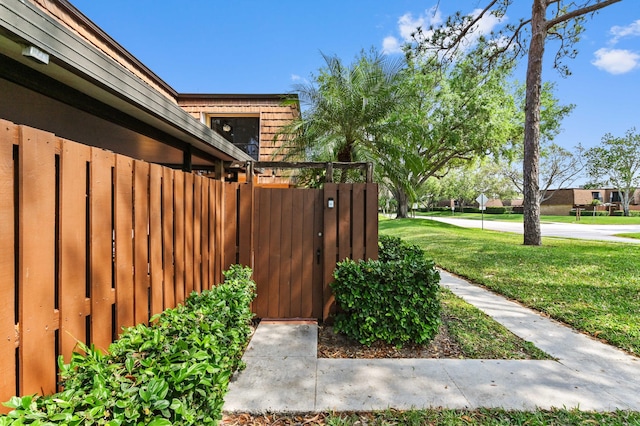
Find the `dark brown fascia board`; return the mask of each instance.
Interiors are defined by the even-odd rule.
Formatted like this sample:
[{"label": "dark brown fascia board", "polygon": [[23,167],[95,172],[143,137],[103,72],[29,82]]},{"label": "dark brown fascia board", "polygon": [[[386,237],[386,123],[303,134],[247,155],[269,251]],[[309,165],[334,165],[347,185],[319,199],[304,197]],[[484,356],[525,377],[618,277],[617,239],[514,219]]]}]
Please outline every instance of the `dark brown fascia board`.
[{"label": "dark brown fascia board", "polygon": [[178,103],[182,100],[204,99],[227,100],[275,100],[283,102],[288,101],[294,101],[299,111],[300,108],[300,103],[298,93],[276,94],[223,94],[201,93],[203,94],[195,93],[180,93],[177,97]]},{"label": "dark brown fascia board", "polygon": [[[49,61],[79,78],[78,84],[85,87],[89,84],[94,92],[92,96],[100,101],[130,114],[138,114],[137,118],[150,124],[205,152],[215,152],[223,154],[221,159],[246,161],[252,158],[192,117],[177,104],[161,94],[121,65],[75,34],[39,8],[28,1],[18,0],[3,0],[0,4],[0,27],[4,33],[11,34],[11,39],[35,46],[51,55]],[[48,66],[40,68],[46,76]]]},{"label": "dark brown fascia board", "polygon": [[178,96],[177,91],[141,62],[121,45],[111,37],[67,0],[55,0],[58,6],[87,28],[105,43],[113,48],[141,71],[149,78],[169,93],[175,98]]},{"label": "dark brown fascia board", "polygon": [[266,99],[273,100],[298,99],[298,93],[278,94],[232,94],[226,93],[222,94],[204,93],[179,93],[177,98],[205,98],[228,99]]}]

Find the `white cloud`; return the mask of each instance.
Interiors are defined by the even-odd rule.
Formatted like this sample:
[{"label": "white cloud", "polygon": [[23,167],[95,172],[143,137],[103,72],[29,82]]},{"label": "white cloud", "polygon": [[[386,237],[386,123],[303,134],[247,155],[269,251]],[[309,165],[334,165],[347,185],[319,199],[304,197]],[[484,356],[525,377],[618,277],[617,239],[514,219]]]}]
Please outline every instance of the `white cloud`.
[{"label": "white cloud", "polygon": [[616,44],[621,38],[631,36],[640,36],[640,19],[639,19],[629,25],[625,26],[614,26],[610,29],[610,33],[614,36],[610,41],[612,45]]},{"label": "white cloud", "polygon": [[640,67],[640,55],[629,50],[623,49],[615,49],[601,48],[594,53],[596,58],[592,62],[593,65],[611,74],[624,74]]},{"label": "white cloud", "polygon": [[296,74],[292,74],[291,76],[291,80],[294,81],[298,81],[302,80],[302,77]]},{"label": "white cloud", "polygon": [[392,54],[399,53],[402,51],[400,42],[396,37],[392,36],[388,36],[383,39],[382,46],[384,54]]},{"label": "white cloud", "polygon": [[[422,38],[427,38],[431,35],[430,27],[436,27],[441,26],[444,22],[442,14],[436,5],[416,17],[410,12],[404,14],[397,20],[399,37],[393,36],[387,36],[383,41],[383,53],[400,53],[402,42],[406,43],[411,42],[416,31],[419,27],[423,30]],[[507,18],[506,16],[501,18],[491,15],[486,15],[476,24],[474,33],[463,44],[467,46],[472,45],[482,35],[488,34]],[[476,9],[469,14],[476,17],[481,11],[481,9]]]},{"label": "white cloud", "polygon": [[383,47],[383,52],[388,54],[393,53],[401,53],[401,49],[402,43],[406,43],[411,41],[414,34],[418,28],[422,28],[423,31],[427,32],[430,26],[436,26],[442,24],[442,17],[440,12],[435,6],[430,9],[425,10],[424,14],[414,17],[412,13],[408,12],[401,16],[397,21],[398,27],[398,31],[400,38],[393,36],[388,36],[384,38],[382,43]]}]

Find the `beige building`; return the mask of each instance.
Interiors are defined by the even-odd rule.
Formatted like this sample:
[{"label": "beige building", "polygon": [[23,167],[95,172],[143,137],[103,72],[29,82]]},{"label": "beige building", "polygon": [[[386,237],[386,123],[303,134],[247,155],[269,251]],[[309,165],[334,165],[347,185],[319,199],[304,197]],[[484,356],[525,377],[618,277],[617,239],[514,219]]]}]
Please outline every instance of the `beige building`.
[{"label": "beige building", "polygon": [[[550,198],[541,203],[541,214],[546,215],[568,215],[575,207],[586,208],[591,211],[593,200],[598,200],[601,204],[595,208],[600,211],[610,210],[611,211],[622,210],[620,193],[617,189],[607,188],[590,189],[575,188],[571,189],[561,189],[555,190]],[[640,210],[640,188],[634,192],[630,205],[630,210]]]}]

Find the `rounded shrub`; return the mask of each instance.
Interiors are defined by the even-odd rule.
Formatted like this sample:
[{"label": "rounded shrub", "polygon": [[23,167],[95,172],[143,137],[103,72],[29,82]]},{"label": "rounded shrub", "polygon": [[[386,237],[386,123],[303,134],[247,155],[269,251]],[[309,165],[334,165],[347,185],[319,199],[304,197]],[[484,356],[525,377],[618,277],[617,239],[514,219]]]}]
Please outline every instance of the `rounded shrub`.
[{"label": "rounded shrub", "polygon": [[331,284],[339,310],[335,318],[334,330],[341,332],[365,345],[369,345],[376,341],[399,345],[406,343],[415,343],[422,344],[429,341],[437,334],[440,323],[440,304],[438,298],[439,273],[435,268],[433,261],[426,259],[424,252],[420,247],[407,244],[397,237],[380,236],[379,260],[355,261],[348,259],[338,264],[334,274],[334,282]]}]

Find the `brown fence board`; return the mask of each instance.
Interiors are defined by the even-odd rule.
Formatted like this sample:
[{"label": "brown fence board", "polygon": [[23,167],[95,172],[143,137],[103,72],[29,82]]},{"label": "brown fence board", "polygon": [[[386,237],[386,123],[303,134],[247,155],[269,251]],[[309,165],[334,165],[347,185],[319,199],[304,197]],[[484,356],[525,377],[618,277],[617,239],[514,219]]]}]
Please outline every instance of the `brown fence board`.
[{"label": "brown fence board", "polygon": [[351,192],[353,185],[349,184],[338,184],[338,198],[337,202],[338,218],[338,261],[341,261],[347,258],[352,258],[351,251],[351,217],[352,213],[351,198]]},{"label": "brown fence board", "polygon": [[164,295],[163,281],[162,246],[162,167],[151,163],[149,173],[149,271],[150,275],[149,279],[150,291],[150,312],[151,316],[158,314],[164,310],[164,303],[163,299]]},{"label": "brown fence board", "polygon": [[212,234],[214,234],[212,241],[214,245],[209,247],[214,251],[211,256],[213,260],[214,272],[213,278],[215,283],[222,282],[222,264],[224,253],[224,242],[222,236],[223,232],[222,232],[224,223],[223,220],[223,198],[222,191],[224,187],[223,183],[219,181],[215,181],[210,185],[214,190],[212,202],[214,219],[215,224],[212,230]]},{"label": "brown fence board", "polygon": [[174,245],[174,184],[173,180],[174,174],[173,170],[164,167],[162,179],[162,225],[163,237],[162,241],[163,253],[163,288],[164,308],[175,306],[176,302],[175,285]]},{"label": "brown fence board", "polygon": [[87,184],[88,180],[87,171],[87,164],[91,158],[91,151],[89,147],[63,140],[60,164],[60,210],[59,214],[60,228],[60,294],[65,296],[60,298],[61,323],[60,333],[61,353],[64,357],[65,362],[69,362],[77,341],[87,343],[86,317],[91,313],[86,311],[88,297],[87,290],[88,245],[87,225]]},{"label": "brown fence board", "polygon": [[203,213],[202,208],[202,182],[203,178],[199,176],[194,176],[193,207],[193,287],[193,291],[201,292],[202,288],[202,272],[201,267],[202,257],[201,253],[202,245],[202,217]]},{"label": "brown fence board", "polygon": [[[322,190],[313,190],[304,196],[310,200],[312,214],[308,215],[313,221],[308,228],[312,230],[312,238],[308,237],[304,238],[312,241],[310,257],[305,257],[305,262],[311,261],[312,268],[312,275],[311,280],[302,282],[305,283],[311,283],[311,289],[308,288],[308,284],[303,288],[303,295],[308,294],[307,298],[311,298],[313,309],[311,316],[313,318],[327,318],[323,316],[324,292],[324,271],[325,267],[323,259],[325,259],[324,244],[325,227],[324,218],[325,207]],[[307,220],[305,216],[305,224]]]},{"label": "brown fence board", "polygon": [[90,339],[97,348],[106,351],[113,338],[113,330],[111,325],[113,320],[112,311],[112,306],[114,302],[113,252],[112,195],[112,168],[115,162],[114,154],[92,147],[92,157],[90,169],[90,250],[91,260],[90,264],[91,296],[91,322]]},{"label": "brown fence board", "polygon": [[132,273],[133,269],[133,248],[132,233],[133,225],[132,221],[133,199],[133,159],[116,154],[115,185],[114,223],[115,235],[115,278],[116,300],[116,334],[120,334],[123,327],[128,327],[134,325],[134,294]]},{"label": "brown fence board", "polygon": [[254,302],[254,310],[259,317],[268,317],[269,286],[263,284],[268,283],[269,275],[269,215],[264,214],[260,216],[259,212],[270,211],[271,205],[269,195],[268,197],[269,190],[262,188],[256,188],[254,200],[257,207],[254,218],[255,234],[254,241],[256,245],[255,254],[255,267],[253,277],[256,283],[260,283],[257,292],[256,298]]},{"label": "brown fence board", "polygon": [[[19,315],[20,333],[20,390],[21,394],[52,393],[56,391],[56,371],[54,361],[56,356],[55,337],[57,326],[53,323],[55,299],[55,263],[56,259],[55,226],[56,191],[55,138],[52,134],[21,126],[21,141],[19,153],[19,283],[20,311]],[[39,362],[40,358],[50,361],[45,363]]]},{"label": "brown fence board", "polygon": [[223,221],[225,228],[223,239],[223,245],[224,249],[223,258],[223,269],[227,270],[229,266],[237,262],[237,224],[236,219],[238,196],[238,183],[228,183],[230,184],[225,184],[223,194],[224,198],[223,205]]},{"label": "brown fence board", "polygon": [[351,257],[354,259],[363,259],[365,255],[365,200],[364,185],[352,185],[352,204],[351,227],[352,251]]},{"label": "brown fence board", "polygon": [[[16,283],[15,256],[17,255],[14,237],[15,213],[19,208],[15,203],[15,183],[14,174],[17,166],[14,162],[13,154],[14,144],[17,145],[19,138],[19,128],[11,122],[0,120],[0,200],[0,241],[0,292],[0,342],[0,360],[0,401],[6,401],[16,393],[16,359],[15,354],[18,338],[14,308],[17,295],[15,289]],[[7,412],[9,408],[0,408],[0,413]]]},{"label": "brown fence board", "polygon": [[374,183],[368,183],[365,188],[366,190],[366,201],[365,216],[366,226],[365,224],[366,234],[365,240],[366,248],[365,259],[378,259],[378,186]]},{"label": "brown fence board", "polygon": [[[337,260],[338,226],[337,222],[338,216],[338,207],[335,203],[339,202],[338,197],[338,184],[326,183],[324,187],[324,197],[323,201],[324,217],[324,254],[323,287],[323,318],[327,318],[331,312],[333,301],[333,297],[331,296],[330,285],[334,268]],[[334,200],[334,208],[331,209],[327,207],[330,198]]]},{"label": "brown fence board", "polygon": [[193,253],[194,243],[194,183],[192,174],[184,174],[184,215],[185,219],[184,228],[184,236],[185,242],[184,246],[185,298],[192,293],[194,286],[194,251]]},{"label": "brown fence board", "polygon": [[174,177],[174,269],[174,278],[175,300],[175,304],[182,304],[185,299],[185,206],[185,189],[184,174],[175,172]]},{"label": "brown fence board", "polygon": [[304,190],[295,189],[289,191],[292,196],[292,209],[293,213],[291,219],[291,241],[290,274],[291,284],[290,291],[290,304],[291,308],[290,315],[293,317],[311,317],[311,303],[303,307],[302,291],[303,283],[303,245],[306,238],[306,232],[299,232],[305,230],[304,225],[304,218],[305,214],[304,203]]},{"label": "brown fence board", "polygon": [[269,255],[269,276],[268,276],[270,292],[269,293],[269,301],[268,316],[272,318],[278,318],[280,309],[280,288],[279,284],[280,278],[281,258],[280,254],[281,234],[281,212],[282,206],[281,191],[276,189],[270,189],[269,193],[271,197],[271,211],[269,247],[268,251]]},{"label": "brown fence board", "polygon": [[[288,318],[292,317],[291,310],[292,301],[290,296],[291,292],[292,279],[291,272],[292,228],[292,218],[294,214],[292,202],[292,192],[288,189],[279,189],[277,190],[281,195],[281,226],[279,250],[280,254],[278,263],[280,267],[279,292],[281,299],[279,313],[279,318]],[[295,231],[300,232],[297,228]]]},{"label": "brown fence board", "polygon": [[238,230],[238,262],[239,264],[253,268],[253,205],[254,189],[253,184],[240,185],[239,193]]},{"label": "brown fence board", "polygon": [[149,184],[149,175],[150,171],[148,163],[140,161],[135,161],[134,166],[134,197],[133,201],[134,221],[134,248],[133,252],[134,260],[134,324],[143,323],[147,323],[150,317],[149,308],[150,304],[149,295]]},{"label": "brown fence board", "polygon": [[201,186],[201,246],[200,250],[201,262],[201,286],[203,290],[207,290],[211,288],[210,275],[209,240],[210,236],[209,229],[210,222],[209,207],[209,185],[210,179],[203,178]]}]

